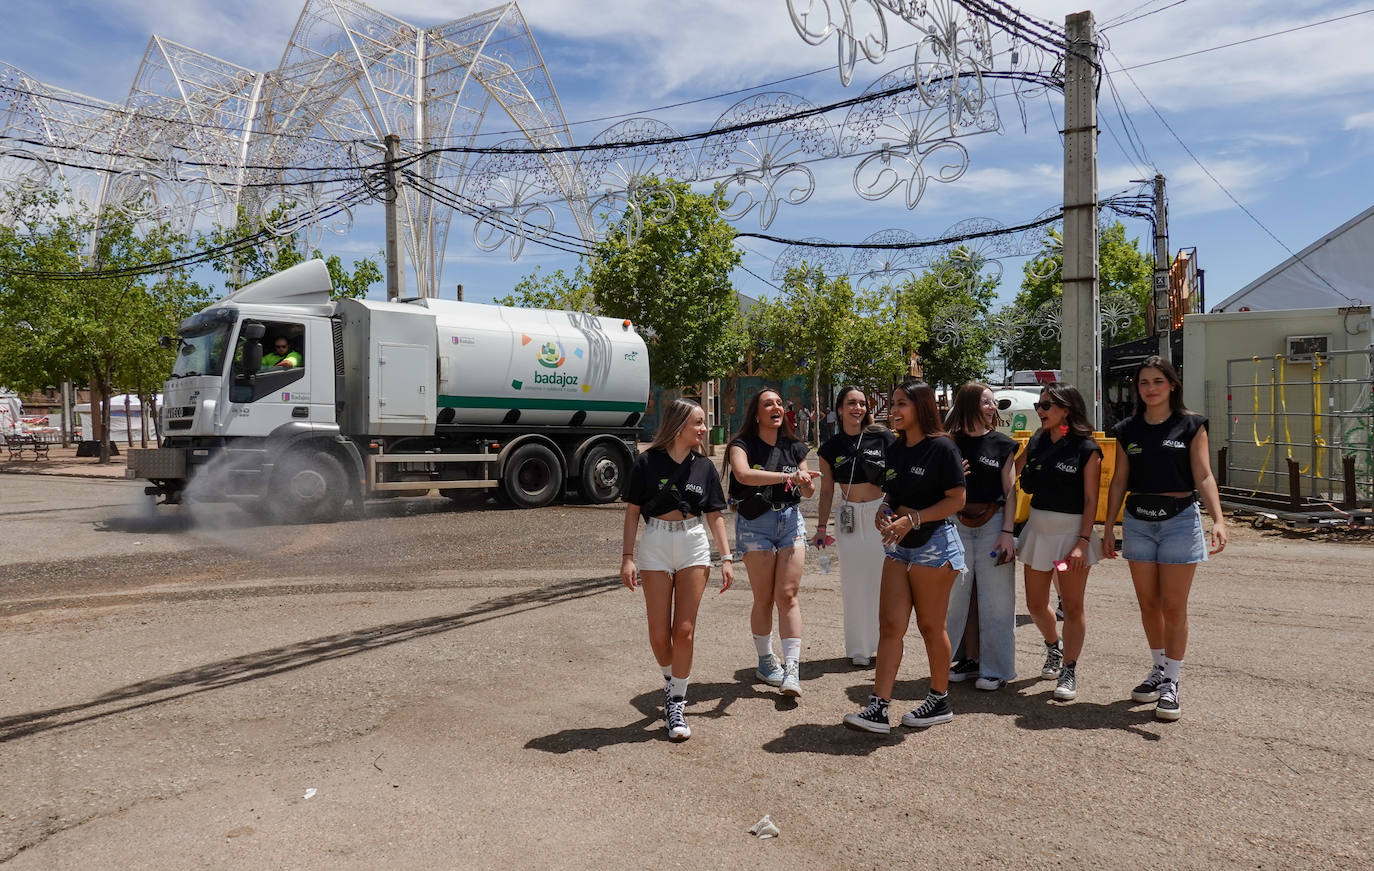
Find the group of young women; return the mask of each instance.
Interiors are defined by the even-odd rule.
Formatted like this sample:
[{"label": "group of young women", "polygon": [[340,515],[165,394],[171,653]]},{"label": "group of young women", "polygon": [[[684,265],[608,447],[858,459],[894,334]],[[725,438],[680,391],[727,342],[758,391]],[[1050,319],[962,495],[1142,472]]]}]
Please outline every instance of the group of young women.
[{"label": "group of young women", "polygon": [[[900,718],[903,725],[920,728],[953,720],[947,684],[973,677],[979,690],[996,691],[1015,678],[1015,560],[1024,564],[1026,606],[1046,645],[1041,677],[1056,679],[1054,699],[1071,702],[1077,695],[1077,665],[1085,639],[1084,595],[1091,565],[1116,555],[1113,520],[1125,501],[1124,546],[1152,659],[1150,672],[1131,694],[1135,702],[1156,702],[1156,717],[1172,721],[1180,716],[1178,688],[1187,639],[1187,601],[1196,565],[1208,558],[1198,502],[1212,515],[1212,554],[1224,548],[1228,534],[1208,459],[1206,419],[1184,408],[1178,376],[1168,362],[1151,356],[1136,371],[1136,413],[1113,428],[1117,454],[1101,537],[1095,528],[1103,460],[1078,390],[1064,383],[1046,385],[1036,406],[1041,426],[1018,454],[1016,441],[996,430],[998,411],[991,389],[975,382],[959,389],[947,420],[941,419],[932,387],[912,380],[893,391],[888,429],[875,426],[862,389],[845,386],[836,397],[837,431],[819,448],[820,471],[807,468],[808,447],[793,436],[779,392],[767,388],[750,399],[741,428],[727,448],[726,474],[736,517],[734,550],[742,555],[753,596],[750,624],[758,659],[756,678],[800,698],[801,618],[798,596],[808,534],[798,504],[820,487],[817,547],[835,543],[839,549],[846,657],[862,668],[877,659],[873,691],[862,710],[844,717],[844,725],[874,733],[890,732],[889,707],[913,611],[931,669],[928,696]],[[724,487],[702,450],[706,416],[697,404],[677,399],[666,408],[658,436],[631,469],[623,536],[622,583],[644,591],[651,646],[664,675],[664,723],[673,741],[691,736],[684,714],[696,617],[711,565],[708,526],[722,555],[723,591],[733,582],[733,558],[721,513],[727,504]],[[1031,496],[1029,519],[1016,537],[1014,484]],[[1056,576],[1063,612],[1063,638],[1048,596]],[[771,648],[774,610],[781,640],[781,661]],[[959,639],[962,653],[953,663],[951,639]]]}]

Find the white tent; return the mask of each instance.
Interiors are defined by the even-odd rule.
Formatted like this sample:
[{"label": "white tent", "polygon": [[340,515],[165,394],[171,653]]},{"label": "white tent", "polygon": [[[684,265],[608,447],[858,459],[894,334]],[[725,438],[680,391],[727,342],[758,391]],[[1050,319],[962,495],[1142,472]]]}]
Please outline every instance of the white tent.
[{"label": "white tent", "polygon": [[20,432],[22,428],[20,422],[22,415],[22,405],[18,396],[7,390],[0,389],[0,434],[10,434]]},{"label": "white tent", "polygon": [[1212,308],[1211,312],[1258,311],[1344,307],[1374,303],[1374,207],[1371,207],[1256,279]]},{"label": "white tent", "polygon": [[[138,396],[130,394],[119,394],[111,397],[110,402],[111,421],[109,439],[121,445],[130,440],[136,442],[141,441],[144,423],[150,443],[156,441],[157,436],[154,424],[154,408],[149,408],[145,410]],[[80,428],[80,439],[95,440],[94,428],[97,424],[92,403],[80,403],[75,406],[75,416]],[[162,398],[160,394],[155,398],[157,406],[161,405]]]}]

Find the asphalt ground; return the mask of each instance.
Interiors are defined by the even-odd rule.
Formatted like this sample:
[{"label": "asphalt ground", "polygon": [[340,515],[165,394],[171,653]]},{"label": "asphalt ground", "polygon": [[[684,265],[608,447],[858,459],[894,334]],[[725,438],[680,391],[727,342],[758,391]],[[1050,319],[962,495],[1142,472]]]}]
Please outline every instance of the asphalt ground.
[{"label": "asphalt ground", "polygon": [[[274,528],[233,507],[151,508],[135,482],[0,474],[0,860],[15,868],[374,868],[915,867],[1360,868],[1374,866],[1374,735],[1368,713],[1374,700],[1374,549],[1368,543],[1300,538],[1236,526],[1227,552],[1201,569],[1192,599],[1192,634],[1182,688],[1183,719],[1165,724],[1128,697],[1149,663],[1124,562],[1093,569],[1077,702],[1058,705],[1039,676],[1041,642],[1021,607],[1017,633],[1019,679],[995,694],[954,686],[952,724],[876,737],[843,729],[839,720],[868,696],[872,674],[842,659],[839,573],[821,574],[812,552],[803,584],[804,696],[796,703],[754,682],[747,581],[720,595],[716,578],[702,607],[688,711],[692,740],[669,744],[658,715],[662,681],[648,649],[641,598],[617,584],[621,513],[616,506],[557,506],[534,511],[503,510],[484,500],[402,499],[371,505],[363,521]],[[914,625],[896,690],[898,714],[923,698],[928,670]],[[746,830],[768,813],[782,834],[760,841]]]}]

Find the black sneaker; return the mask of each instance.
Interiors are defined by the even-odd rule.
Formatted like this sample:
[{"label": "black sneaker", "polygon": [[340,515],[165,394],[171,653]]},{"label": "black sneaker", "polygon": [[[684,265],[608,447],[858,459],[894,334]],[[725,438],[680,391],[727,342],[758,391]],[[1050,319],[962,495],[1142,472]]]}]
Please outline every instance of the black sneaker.
[{"label": "black sneaker", "polygon": [[673,741],[684,741],[691,737],[691,731],[685,720],[685,699],[681,696],[675,696],[665,704],[665,720],[669,738]]},{"label": "black sneaker", "polygon": [[1134,701],[1140,703],[1156,702],[1160,696],[1160,686],[1165,680],[1164,672],[1161,666],[1155,666],[1143,681],[1133,689],[1131,696]]},{"label": "black sneaker", "polygon": [[1064,616],[1062,602],[1062,598],[1058,598],[1056,606],[1055,615],[1057,620],[1060,621],[1064,620]]},{"label": "black sneaker", "polygon": [[980,672],[980,666],[978,661],[966,658],[954,662],[949,669],[949,680],[956,683],[964,681],[971,678],[976,678]]},{"label": "black sneaker", "polygon": [[850,728],[880,734],[889,734],[890,728],[888,709],[889,701],[874,695],[870,695],[868,704],[857,714],[848,714],[843,719],[844,725]]},{"label": "black sneaker", "polygon": [[1159,686],[1159,697],[1156,705],[1155,714],[1158,719],[1169,721],[1175,721],[1181,717],[1181,709],[1178,696],[1178,682],[1165,679]]},{"label": "black sneaker", "polygon": [[949,722],[953,719],[953,713],[948,701],[947,695],[937,695],[930,693],[920,707],[903,715],[901,721],[902,725],[915,728],[922,728]]},{"label": "black sneaker", "polygon": [[1054,678],[1058,677],[1063,667],[1063,652],[1062,641],[1057,641],[1053,644],[1046,644],[1047,652],[1045,661],[1042,667],[1042,678]]},{"label": "black sneaker", "polygon": [[1054,699],[1060,701],[1072,701],[1077,697],[1076,680],[1076,664],[1064,666],[1059,675],[1056,687],[1053,694]]}]

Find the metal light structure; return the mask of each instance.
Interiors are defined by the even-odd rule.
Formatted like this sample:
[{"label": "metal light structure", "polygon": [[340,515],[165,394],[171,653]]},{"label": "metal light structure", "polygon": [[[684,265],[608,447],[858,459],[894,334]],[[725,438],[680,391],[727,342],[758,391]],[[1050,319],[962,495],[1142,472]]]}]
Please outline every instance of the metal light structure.
[{"label": "metal light structure", "polygon": [[[443,147],[473,145],[488,117],[499,111],[519,132],[521,145],[537,150],[544,188],[559,195],[584,240],[594,238],[588,198],[577,164],[565,151],[573,139],[541,54],[516,3],[507,3],[431,28],[419,28],[354,0],[307,0],[277,69],[259,73],[154,35],[123,107],[43,85],[13,68],[0,68],[0,181],[17,173],[29,184],[58,175],[90,207],[143,203],[148,216],[190,223],[205,213],[231,223],[238,209],[260,218],[287,201],[297,205],[288,223],[273,229],[286,234],[305,226],[346,232],[361,179],[379,164],[386,135],[399,135],[407,174],[435,183],[468,175],[471,157]],[[403,235],[421,294],[435,296],[441,286],[443,254],[455,206],[406,186],[401,192]],[[502,208],[499,202],[473,202],[470,214]],[[335,220],[333,227],[315,220],[326,214]]]}]

